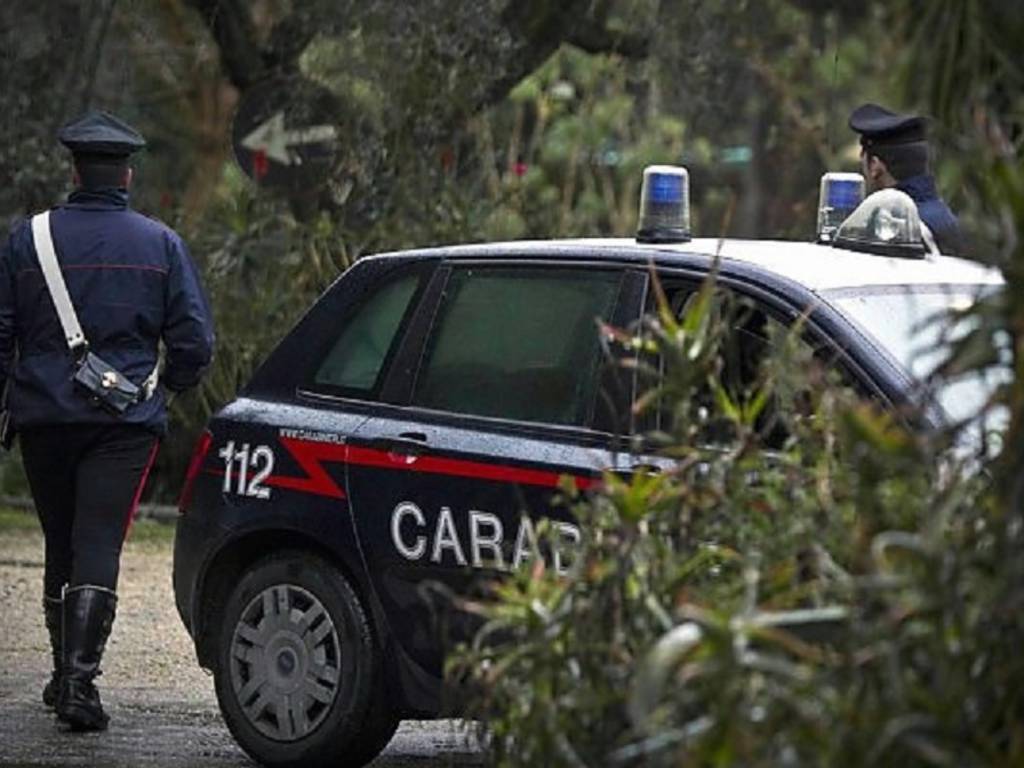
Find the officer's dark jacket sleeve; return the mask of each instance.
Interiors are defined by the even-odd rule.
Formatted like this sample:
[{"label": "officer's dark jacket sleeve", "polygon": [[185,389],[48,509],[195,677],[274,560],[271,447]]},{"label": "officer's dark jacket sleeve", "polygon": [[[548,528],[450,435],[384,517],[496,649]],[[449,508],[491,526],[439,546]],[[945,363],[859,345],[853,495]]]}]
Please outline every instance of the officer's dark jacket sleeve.
[{"label": "officer's dark jacket sleeve", "polygon": [[5,236],[0,249],[0,393],[5,387],[13,365],[16,342],[16,299],[14,283],[15,277],[12,262],[13,255],[10,236]]},{"label": "officer's dark jacket sleeve", "polygon": [[169,260],[169,269],[166,287],[166,306],[163,336],[167,354],[162,379],[164,386],[177,393],[196,385],[212,358],[214,343],[214,334],[212,316],[195,267],[183,242],[172,232],[166,232]]}]

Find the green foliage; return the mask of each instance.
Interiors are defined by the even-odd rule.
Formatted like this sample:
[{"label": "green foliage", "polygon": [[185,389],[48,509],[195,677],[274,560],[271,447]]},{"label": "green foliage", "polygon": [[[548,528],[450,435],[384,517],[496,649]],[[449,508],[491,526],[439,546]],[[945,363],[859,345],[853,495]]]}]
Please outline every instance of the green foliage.
[{"label": "green foliage", "polygon": [[[452,658],[451,672],[480,688],[469,713],[483,720],[496,763],[502,765],[983,765],[1016,765],[1024,756],[1024,669],[1018,651],[1024,623],[1016,610],[1024,590],[993,557],[1002,545],[995,492],[984,475],[938,470],[937,442],[914,432],[905,422],[827,381],[820,363],[795,335],[782,340],[753,388],[738,391],[722,374],[725,338],[744,310],[722,298],[709,283],[677,321],[664,301],[633,342],[663,362],[660,388],[639,407],[669,407],[671,429],[652,438],[675,462],[671,471],[656,475],[606,476],[601,494],[576,501],[575,512],[586,532],[584,553],[568,577],[535,570],[495,586],[494,601],[471,605],[488,621],[474,644]],[[788,433],[780,449],[764,450],[777,427],[762,417],[773,412]]]},{"label": "green foliage", "polygon": [[17,510],[5,508],[0,508],[0,533],[7,534],[29,532],[41,534],[41,527],[37,516],[23,510]]},{"label": "green foliage", "polygon": [[[892,61],[903,61],[898,45],[884,34],[895,11],[873,5],[849,13],[841,3],[827,10],[782,0],[765,3],[665,3],[655,10],[646,4],[621,18],[635,30],[654,14],[650,56],[640,59],[613,54],[593,54],[565,45],[541,67],[518,84],[506,100],[471,120],[464,138],[452,145],[457,168],[455,183],[474,192],[466,199],[479,208],[481,225],[467,233],[472,237],[630,236],[635,229],[640,172],[646,164],[671,162],[688,165],[691,173],[694,232],[704,236],[731,234],[808,238],[814,227],[818,182],[824,170],[855,170],[858,164],[857,143],[845,120],[853,106],[870,98],[899,105],[891,79]],[[738,216],[728,214],[738,201]]]},{"label": "green foliage", "polygon": [[[566,47],[513,90],[507,103],[476,120],[472,129],[484,187],[495,210],[481,234],[488,240],[510,234],[502,225],[513,218],[521,222],[512,235],[542,237],[595,234],[627,235],[635,228],[635,211],[643,166],[681,156],[685,129],[680,119],[666,115],[651,120],[641,107],[642,89],[636,81],[641,71],[615,56],[594,56]],[[507,137],[504,146],[495,146],[495,136]]]}]

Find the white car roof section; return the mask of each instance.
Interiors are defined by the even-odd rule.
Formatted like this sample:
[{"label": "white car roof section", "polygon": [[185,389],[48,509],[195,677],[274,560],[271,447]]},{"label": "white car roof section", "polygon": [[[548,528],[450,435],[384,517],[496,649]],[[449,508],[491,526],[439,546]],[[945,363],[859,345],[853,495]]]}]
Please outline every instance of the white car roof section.
[{"label": "white car roof section", "polygon": [[610,246],[620,248],[629,246],[668,252],[689,252],[722,257],[758,266],[799,283],[816,292],[874,286],[919,285],[1001,284],[1004,280],[998,271],[967,260],[945,256],[923,259],[893,258],[805,242],[722,239],[703,238],[680,244],[640,244],[628,239],[592,239],[572,241],[590,247]]},{"label": "white car roof section", "polygon": [[[825,294],[834,291],[849,292],[861,288],[913,285],[997,285],[1005,283],[1000,271],[969,260],[946,256],[916,259],[888,257],[804,241],[756,240],[702,238],[680,243],[664,244],[642,243],[626,238],[588,238],[576,239],[527,240],[456,245],[425,249],[421,253],[440,250],[451,256],[471,257],[481,254],[533,253],[555,255],[560,251],[578,254],[582,250],[599,253],[603,248],[621,253],[631,251],[641,255],[656,252],[669,263],[673,254],[694,254],[712,257],[719,253],[723,259],[751,265],[803,285],[814,293]],[[378,253],[378,257],[399,257],[406,252]]]}]

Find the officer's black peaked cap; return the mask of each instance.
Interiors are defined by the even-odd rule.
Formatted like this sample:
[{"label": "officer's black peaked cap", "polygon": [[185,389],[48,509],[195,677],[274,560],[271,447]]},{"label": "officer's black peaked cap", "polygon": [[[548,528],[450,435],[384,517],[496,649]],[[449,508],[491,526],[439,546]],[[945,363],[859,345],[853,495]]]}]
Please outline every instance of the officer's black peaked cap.
[{"label": "officer's black peaked cap", "polygon": [[888,145],[898,145],[925,141],[927,137],[927,120],[922,116],[898,114],[876,104],[867,103],[854,110],[849,119],[849,127],[861,135],[861,143],[864,147]]},{"label": "officer's black peaked cap", "polygon": [[59,141],[64,145],[76,156],[104,157],[110,160],[123,159],[146,146],[146,142],[140,133],[124,121],[105,111],[91,111],[83,116],[65,125],[58,134]]}]

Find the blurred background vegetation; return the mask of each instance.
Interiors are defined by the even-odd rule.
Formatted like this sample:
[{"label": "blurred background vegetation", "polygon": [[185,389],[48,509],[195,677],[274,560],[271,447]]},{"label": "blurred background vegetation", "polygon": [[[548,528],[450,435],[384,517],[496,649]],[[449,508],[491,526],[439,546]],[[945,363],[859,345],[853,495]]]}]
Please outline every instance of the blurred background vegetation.
[{"label": "blurred background vegetation", "polygon": [[[194,436],[210,413],[233,396],[258,362],[317,294],[353,260],[366,253],[416,245],[503,238],[628,235],[634,230],[640,171],[647,162],[685,163],[691,170],[694,229],[700,234],[808,238],[813,232],[818,179],[823,171],[856,168],[857,145],[845,122],[852,106],[871,99],[900,109],[930,109],[928,90],[899,74],[914,65],[906,30],[937,4],[799,0],[706,3],[693,0],[432,0],[412,4],[390,0],[55,0],[45,3],[11,0],[0,7],[0,124],[0,217],[8,221],[55,203],[68,191],[68,159],[54,138],[59,125],[89,107],[108,108],[138,126],[150,143],[139,163],[132,204],[181,231],[206,276],[220,334],[215,366],[198,394],[179,400],[150,493],[173,499]],[[335,150],[318,172],[284,184],[257,184],[235,162],[232,137],[236,109],[266,99],[297,115],[315,98],[318,121],[337,127]],[[940,185],[954,207],[967,214],[955,126],[937,125]],[[7,487],[18,486],[16,462],[7,462]]]}]

